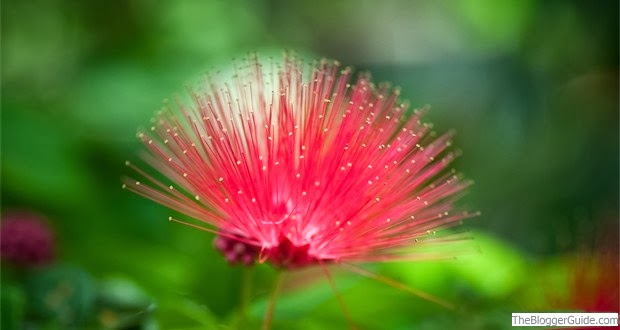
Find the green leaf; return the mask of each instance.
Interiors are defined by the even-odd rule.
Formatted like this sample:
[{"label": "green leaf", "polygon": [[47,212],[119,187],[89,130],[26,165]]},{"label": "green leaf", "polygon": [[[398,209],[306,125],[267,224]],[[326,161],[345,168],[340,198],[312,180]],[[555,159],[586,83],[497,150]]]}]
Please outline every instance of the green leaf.
[{"label": "green leaf", "polygon": [[527,266],[525,261],[518,251],[498,239],[480,232],[472,233],[475,243],[480,252],[460,257],[457,261],[452,264],[457,276],[463,278],[470,285],[481,294],[489,298],[500,298],[508,295],[518,288],[523,279],[527,279]]},{"label": "green leaf", "polygon": [[219,320],[209,309],[207,306],[199,304],[191,300],[178,296],[170,296],[161,302],[161,311],[158,315],[161,325],[167,329],[218,329]]},{"label": "green leaf", "polygon": [[[308,315],[320,306],[331,301],[337,301],[336,295],[322,271],[318,268],[292,273],[286,274],[286,286],[294,286],[295,288],[288,292],[285,287],[281,295],[277,298],[276,309],[274,315],[274,320],[289,320],[300,319]],[[330,270],[339,294],[343,295],[350,290],[354,290],[356,286],[363,278],[355,275],[343,274],[336,269]],[[264,290],[265,294],[254,302],[250,307],[250,314],[253,318],[262,319],[265,312],[270,294]],[[300,283],[306,281],[306,284]],[[306,279],[310,276],[310,280]]]},{"label": "green leaf", "polygon": [[27,288],[30,305],[33,314],[44,320],[53,320],[65,326],[75,326],[87,323],[93,317],[94,307],[96,296],[96,289],[95,284],[88,273],[79,268],[67,266],[54,266],[51,268],[45,269],[31,274],[27,280]]},{"label": "green leaf", "polygon": [[139,287],[132,281],[124,277],[111,277],[101,281],[99,289],[99,298],[101,302],[107,306],[119,309],[139,309],[144,308],[153,303],[152,299]]},{"label": "green leaf", "polygon": [[1,316],[1,323],[0,324],[2,329],[18,329],[22,327],[25,310],[25,294],[20,287],[10,284],[3,283],[0,292]]}]

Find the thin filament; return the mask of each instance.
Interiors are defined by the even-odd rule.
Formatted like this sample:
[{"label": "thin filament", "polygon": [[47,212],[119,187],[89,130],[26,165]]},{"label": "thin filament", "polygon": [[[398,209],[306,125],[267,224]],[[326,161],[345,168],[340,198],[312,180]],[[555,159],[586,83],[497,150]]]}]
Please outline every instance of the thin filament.
[{"label": "thin filament", "polygon": [[404,291],[412,294],[426,300],[437,304],[448,309],[453,310],[457,310],[455,305],[440,298],[432,295],[426,292],[416,289],[410,287],[404,284],[392,279],[379,275],[357,266],[343,262],[342,266],[354,272],[372,279],[377,280],[393,287]]},{"label": "thin filament", "polygon": [[320,265],[329,283],[331,288],[336,296],[343,313],[349,324],[350,329],[354,330],[357,329],[348,311],[340,293],[339,292],[328,269],[323,262],[320,262]]}]

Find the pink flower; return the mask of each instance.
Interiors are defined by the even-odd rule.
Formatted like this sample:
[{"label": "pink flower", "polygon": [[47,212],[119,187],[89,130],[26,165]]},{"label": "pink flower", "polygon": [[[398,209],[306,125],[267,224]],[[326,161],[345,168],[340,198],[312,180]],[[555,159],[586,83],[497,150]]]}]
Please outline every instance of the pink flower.
[{"label": "pink flower", "polygon": [[215,245],[231,263],[268,262],[279,268],[294,268],[330,262],[366,262],[420,259],[407,248],[424,237],[474,214],[454,211],[454,203],[469,184],[447,169],[456,154],[448,151],[452,133],[435,137],[430,125],[420,122],[424,110],[407,111],[407,105],[398,101],[399,90],[383,85],[375,86],[364,73],[350,84],[352,73],[349,68],[341,69],[338,63],[325,60],[308,67],[287,55],[280,64],[270,62],[266,71],[255,55],[245,60],[231,81],[224,83],[209,78],[205,87],[190,91],[191,101],[162,111],[154,121],[154,126],[138,135],[148,149],[144,161],[171,182],[167,183],[129,163],[145,180],[124,179],[124,187],[205,223],[200,228],[218,234]]},{"label": "pink flower", "polygon": [[55,242],[53,232],[44,219],[39,215],[23,211],[13,211],[3,215],[0,225],[0,255],[3,261],[7,261],[21,267],[30,268],[41,266],[51,263],[54,259],[55,251]]}]

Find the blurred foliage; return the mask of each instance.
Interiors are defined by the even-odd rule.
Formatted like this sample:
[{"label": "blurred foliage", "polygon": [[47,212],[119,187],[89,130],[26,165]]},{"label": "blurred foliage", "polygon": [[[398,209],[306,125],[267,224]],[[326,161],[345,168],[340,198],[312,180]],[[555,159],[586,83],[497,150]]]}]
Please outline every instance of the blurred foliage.
[{"label": "blurred foliage", "polygon": [[[2,210],[25,209],[44,213],[52,222],[59,241],[60,263],[50,268],[26,271],[2,264],[2,328],[209,329],[259,327],[274,271],[262,266],[255,270],[247,317],[240,311],[242,270],[229,267],[211,248],[212,235],[167,222],[171,211],[120,189],[120,177],[126,174],[125,159],[134,159],[140,147],[134,136],[137,127],[144,127],[165,98],[184,93],[183,86],[211,68],[226,67],[231,60],[257,48],[261,54],[287,49],[334,58],[374,74],[376,80],[397,83],[414,106],[433,105],[427,119],[433,121],[439,131],[457,128],[456,144],[465,152],[455,167],[477,182],[464,202],[466,208],[482,210],[483,215],[465,224],[473,229],[478,252],[453,261],[372,265],[369,269],[452,302],[459,307],[456,312],[357,274],[333,270],[335,282],[353,320],[364,329],[436,329],[441,328],[508,329],[510,312],[545,307],[545,296],[517,294],[524,288],[543,286],[531,279],[539,274],[566,276],[573,268],[556,266],[560,256],[586,252],[618,254],[618,2],[488,0],[444,1],[319,1],[295,2],[279,0],[243,1],[76,1],[60,0],[25,1],[7,0],[2,5],[2,142]],[[347,328],[347,320],[321,271],[290,275],[276,311],[274,327],[284,329]]]}]

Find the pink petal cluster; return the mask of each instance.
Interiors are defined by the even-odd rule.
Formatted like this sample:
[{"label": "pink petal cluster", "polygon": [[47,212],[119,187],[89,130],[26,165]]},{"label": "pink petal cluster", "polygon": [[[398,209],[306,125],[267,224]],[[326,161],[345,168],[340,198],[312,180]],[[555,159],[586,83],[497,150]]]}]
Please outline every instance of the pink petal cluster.
[{"label": "pink petal cluster", "polygon": [[[152,174],[128,163],[144,180],[124,179],[126,188],[205,223],[204,229],[246,246],[243,251],[255,251],[258,262],[268,262],[277,267],[294,268],[326,262],[365,262],[416,259],[408,248],[420,238],[474,214],[454,211],[454,203],[469,184],[447,169],[456,155],[448,150],[452,133],[435,137],[430,125],[420,122],[424,111],[408,111],[406,104],[399,103],[399,91],[386,85],[375,86],[367,75],[361,74],[352,84],[352,72],[349,68],[341,69],[337,62],[325,60],[307,66],[289,55],[280,63],[270,62],[263,65],[256,56],[251,56],[235,67],[236,75],[226,83],[208,78],[205,86],[190,91],[191,102],[178,102],[177,106],[163,109],[154,120],[154,126],[138,135],[148,149],[144,160],[160,174]],[[228,241],[222,241],[221,252],[229,254]]]},{"label": "pink petal cluster", "polygon": [[55,241],[53,232],[47,223],[46,220],[37,214],[25,211],[12,211],[3,215],[0,224],[0,256],[3,261],[7,261],[21,267],[32,268],[49,264],[54,260],[55,254]]}]

